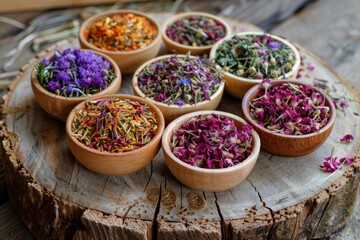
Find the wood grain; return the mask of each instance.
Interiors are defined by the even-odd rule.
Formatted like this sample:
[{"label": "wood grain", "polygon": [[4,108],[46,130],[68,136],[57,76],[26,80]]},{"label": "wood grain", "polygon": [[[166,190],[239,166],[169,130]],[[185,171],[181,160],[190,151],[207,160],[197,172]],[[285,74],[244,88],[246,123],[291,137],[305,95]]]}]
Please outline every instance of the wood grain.
[{"label": "wood grain", "polygon": [[[358,152],[359,137],[350,145],[339,145],[339,137],[350,131],[359,133],[359,118],[348,113],[346,117],[339,111],[339,117],[334,127],[336,129],[327,142],[316,152],[303,158],[279,158],[262,152],[255,168],[246,181],[231,190],[219,193],[202,192],[194,191],[183,186],[170,174],[164,163],[163,157],[160,153],[152,163],[140,172],[123,177],[112,177],[100,176],[85,169],[71,155],[64,139],[64,124],[52,119],[37,106],[29,86],[29,77],[33,60],[18,77],[12,86],[6,99],[7,114],[2,126],[3,142],[3,153],[10,198],[26,225],[37,238],[58,238],[62,239],[73,236],[78,239],[123,236],[139,239],[163,238],[176,237],[181,239],[198,238],[218,238],[245,239],[250,237],[274,239],[283,235],[289,238],[297,238],[326,237],[344,225],[348,218],[359,181],[359,159],[351,166],[326,179],[327,175],[318,169],[323,157],[331,151],[332,146],[338,146],[334,154],[341,155]],[[343,83],[339,90],[347,92],[353,99],[358,99],[357,93],[340,77],[311,53],[301,48],[301,52],[306,64],[311,63],[317,67],[314,71],[303,70],[309,77],[308,82],[315,76]],[[240,102],[225,95],[219,109],[240,114]],[[76,40],[59,43],[58,48],[76,45]],[[131,92],[130,82],[124,81],[123,92]],[[359,111],[359,103],[351,102],[350,109]],[[338,200],[344,202],[343,208],[336,208]],[[240,23],[234,23],[234,27],[244,28]]]}]

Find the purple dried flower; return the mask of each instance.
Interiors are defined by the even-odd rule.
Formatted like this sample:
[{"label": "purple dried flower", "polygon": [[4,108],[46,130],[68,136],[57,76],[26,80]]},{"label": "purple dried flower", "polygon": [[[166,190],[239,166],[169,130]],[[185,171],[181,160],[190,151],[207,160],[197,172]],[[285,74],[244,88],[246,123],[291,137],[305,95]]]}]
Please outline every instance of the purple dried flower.
[{"label": "purple dried flower", "polygon": [[56,90],[59,90],[61,86],[60,83],[54,80],[52,81],[50,81],[47,86],[47,88],[49,91],[54,93]]},{"label": "purple dried flower", "polygon": [[175,103],[177,105],[180,107],[182,107],[186,104],[184,102],[180,100],[176,100]]},{"label": "purple dried flower", "polygon": [[77,49],[70,49],[70,48],[63,51],[62,53],[56,50],[54,55],[49,60],[45,59],[39,60],[41,61],[34,66],[37,71],[37,76],[42,86],[50,91],[62,96],[71,97],[75,97],[86,96],[90,94],[94,94],[107,87],[115,77],[109,61],[103,59],[100,55],[95,54],[91,51],[84,51]]},{"label": "purple dried flower", "polygon": [[51,63],[50,62],[47,58],[42,58],[39,63],[41,64],[45,64],[43,65],[47,66]]},{"label": "purple dried flower", "polygon": [[348,134],[344,136],[339,140],[343,143],[348,143],[352,142],[353,138],[353,135],[352,134]]},{"label": "purple dried flower", "polygon": [[68,82],[72,81],[71,77],[66,70],[61,70],[63,71],[59,71],[56,76],[55,79],[59,81],[62,81],[64,83],[70,83]]},{"label": "purple dried flower", "polygon": [[274,51],[280,49],[282,45],[283,44],[277,41],[270,41],[268,44],[269,49],[273,50]]},{"label": "purple dried flower", "polygon": [[161,102],[165,101],[166,97],[165,94],[161,93],[157,94],[154,95],[154,100],[159,101],[157,102]]},{"label": "purple dried flower", "polygon": [[177,130],[174,133],[170,147],[175,156],[186,163],[198,167],[212,169],[227,168],[235,165],[245,160],[252,153],[252,129],[250,125],[244,125],[236,128],[234,121],[225,116],[210,114],[197,116],[191,119]]},{"label": "purple dried flower", "polygon": [[188,78],[183,78],[179,79],[176,83],[178,85],[182,85],[180,84],[186,85],[190,85],[190,82]]}]

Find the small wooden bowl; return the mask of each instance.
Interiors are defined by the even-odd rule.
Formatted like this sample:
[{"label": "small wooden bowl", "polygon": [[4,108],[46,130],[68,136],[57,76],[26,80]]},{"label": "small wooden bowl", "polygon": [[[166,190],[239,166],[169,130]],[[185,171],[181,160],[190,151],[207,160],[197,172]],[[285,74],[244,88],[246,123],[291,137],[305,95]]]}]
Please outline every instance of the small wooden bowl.
[{"label": "small wooden bowl", "polygon": [[230,27],[225,20],[221,18],[214,15],[202,12],[186,12],[188,13],[183,13],[177,14],[172,17],[165,22],[162,29],[162,38],[168,50],[172,52],[174,51],[177,53],[181,54],[185,54],[189,52],[193,55],[209,54],[210,51],[214,44],[203,46],[191,46],[179,43],[169,38],[166,33],[166,30],[171,24],[180,19],[189,17],[194,16],[201,16],[209,18],[219,22],[224,25],[226,33],[225,34],[225,38],[230,36],[231,34],[231,29]]},{"label": "small wooden bowl", "polygon": [[90,100],[95,100],[104,99],[112,97],[117,97],[121,99],[127,99],[147,104],[151,110],[155,115],[158,125],[156,134],[149,143],[138,149],[129,152],[117,153],[101,152],[90,148],[84,145],[72,136],[71,126],[77,109],[84,109],[85,105],[85,101],[82,102],[75,107],[68,116],[66,124],[66,132],[67,140],[70,150],[78,161],[87,168],[95,172],[106,175],[126,175],[137,171],[146,166],[156,155],[159,150],[161,145],[160,141],[164,130],[165,124],[163,116],[160,110],[152,103],[142,98],[130,95],[118,94],[111,94],[113,95],[102,96],[89,99]]},{"label": "small wooden bowl", "polygon": [[[122,73],[126,74],[134,72],[139,65],[146,61],[155,57],[158,53],[160,49],[161,43],[161,39],[160,28],[157,22],[150,16],[138,11],[128,10],[114,10],[110,11],[102,12],[91,17],[84,21],[81,26],[79,32],[78,37],[81,48],[86,49],[91,49],[102,53],[110,57],[117,63],[120,68]],[[125,14],[127,13],[133,13],[133,14],[145,17],[157,28],[158,34],[154,41],[147,46],[143,48],[131,51],[111,51],[102,49],[95,46],[87,41],[84,36],[84,32],[87,27],[96,21],[97,21],[106,17],[117,15]]]},{"label": "small wooden bowl", "polygon": [[255,164],[259,155],[260,147],[260,139],[257,133],[253,129],[252,134],[253,139],[252,143],[253,147],[252,153],[242,162],[232,167],[221,169],[206,169],[192,166],[178,159],[172,152],[170,148],[171,140],[174,132],[193,117],[206,114],[211,114],[211,113],[228,117],[234,121],[236,126],[247,124],[243,119],[235,115],[226,112],[216,111],[199,111],[197,112],[190,113],[176,119],[167,126],[164,132],[162,140],[162,148],[167,165],[174,176],[183,184],[197,190],[206,191],[223,191],[231,188],[237,185],[249,175]]},{"label": "small wooden bowl", "polygon": [[[42,109],[46,112],[53,117],[62,121],[66,121],[67,117],[71,111],[76,105],[90,97],[64,97],[50,92],[43,88],[40,83],[37,77],[37,73],[34,67],[31,74],[31,84],[34,95],[36,100]],[[108,94],[117,93],[120,88],[122,79],[120,70],[116,63],[110,58],[106,55],[95,51],[92,52],[96,54],[102,56],[105,60],[109,61],[117,77],[112,81],[110,85],[101,91],[97,93],[92,95],[91,97],[102,96]],[[45,56],[47,58],[51,57],[54,53],[50,53]]]},{"label": "small wooden bowl", "polygon": [[[147,97],[138,87],[138,81],[137,77],[140,71],[146,66],[155,62],[162,61],[160,60],[168,59],[174,55],[163,55],[146,62],[139,67],[136,71],[133,76],[132,83],[133,90],[135,95],[145,98],[154,104],[160,109],[164,116],[166,124],[170,123],[174,119],[187,113],[203,110],[212,110],[216,109],[220,102],[223,94],[225,82],[221,82],[221,83],[218,89],[210,98],[210,100],[200,102],[195,105],[186,104],[180,108],[178,105],[168,105],[164,103],[159,102]],[[185,55],[176,55],[181,57],[185,57]]]},{"label": "small wooden bowl", "polygon": [[[290,135],[275,133],[259,125],[250,115],[250,106],[249,104],[253,98],[255,98],[259,91],[258,86],[252,87],[245,95],[242,101],[242,106],[243,116],[246,121],[249,122],[258,133],[261,140],[261,148],[266,151],[272,154],[287,157],[294,157],[306,155],[314,151],[324,143],[332,131],[336,115],[336,109],[331,99],[321,91],[306,83],[300,82],[296,82],[297,85],[305,85],[311,87],[321,94],[326,100],[326,104],[330,109],[330,117],[327,124],[318,131],[309,134],[301,135]],[[270,84],[277,85],[290,82],[286,80],[273,80]]]},{"label": "small wooden bowl", "polygon": [[[225,91],[234,97],[240,99],[242,99],[246,92],[252,87],[260,83],[263,79],[250,79],[237,76],[228,72],[224,71],[224,78],[226,82]],[[248,35],[263,35],[265,34],[278,41],[284,44],[289,46],[295,54],[295,63],[291,71],[285,74],[286,79],[295,79],[300,68],[301,58],[299,52],[293,44],[289,41],[285,39],[278,36],[262,32],[241,32],[241,33],[234,34],[239,36]],[[210,52],[210,58],[215,60],[217,48],[224,40],[229,39],[233,36],[221,40],[214,45]],[[283,78],[283,76],[280,76],[279,79]]]}]

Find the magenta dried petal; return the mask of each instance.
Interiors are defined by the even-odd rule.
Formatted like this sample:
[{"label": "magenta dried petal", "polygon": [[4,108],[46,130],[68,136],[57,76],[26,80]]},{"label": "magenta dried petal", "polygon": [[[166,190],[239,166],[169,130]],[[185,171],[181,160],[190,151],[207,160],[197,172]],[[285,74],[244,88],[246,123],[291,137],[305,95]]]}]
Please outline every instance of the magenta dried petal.
[{"label": "magenta dried petal", "polygon": [[348,134],[344,136],[339,140],[344,143],[348,143],[352,142],[352,141],[354,138],[352,134]]},{"label": "magenta dried petal", "polygon": [[[246,159],[252,150],[252,129],[250,125],[244,125],[236,128],[233,121],[227,117],[211,114],[206,115],[201,115],[193,118],[179,128],[174,134],[174,139],[171,146],[172,150],[176,152],[179,159],[194,166],[213,169],[230,167]],[[178,137],[183,137],[184,141],[184,147],[193,150],[191,151],[186,151],[184,155],[178,154],[179,151],[178,147],[179,142]]]},{"label": "magenta dried petal", "polygon": [[[318,92],[310,86],[300,85],[292,83],[285,83],[271,86],[271,82],[267,81],[260,84],[261,88],[265,90],[260,91],[251,102],[250,107],[250,116],[260,125],[275,132],[286,134],[307,134],[317,131],[327,123],[330,116],[329,112],[329,108],[325,103],[325,98]],[[264,83],[267,84],[264,88]]]},{"label": "magenta dried petal", "polygon": [[307,68],[308,70],[313,71],[315,68],[316,67],[312,65],[308,65]]},{"label": "magenta dried petal", "polygon": [[342,163],[344,162],[349,165],[355,161],[355,157],[353,156],[347,155],[347,156],[342,158],[339,160],[341,164]]},{"label": "magenta dried petal", "polygon": [[325,169],[323,170],[329,173],[335,172],[339,167],[341,163],[337,160],[337,157],[335,157],[329,156],[331,157],[325,157],[324,160],[323,165],[322,165],[319,167]]}]

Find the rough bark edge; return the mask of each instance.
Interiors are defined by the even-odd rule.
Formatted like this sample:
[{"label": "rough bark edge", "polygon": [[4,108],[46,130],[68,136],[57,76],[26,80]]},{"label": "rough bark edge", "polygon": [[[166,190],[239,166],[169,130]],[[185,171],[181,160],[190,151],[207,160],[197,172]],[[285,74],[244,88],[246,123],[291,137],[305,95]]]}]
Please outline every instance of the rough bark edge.
[{"label": "rough bark edge", "polygon": [[219,240],[223,238],[222,229],[221,231],[222,225],[221,221],[210,221],[206,219],[201,219],[190,221],[185,220],[181,222],[172,222],[164,221],[162,216],[159,214],[157,217],[157,239],[161,240],[174,239],[186,239],[207,240],[209,239],[214,240],[218,239]]}]

